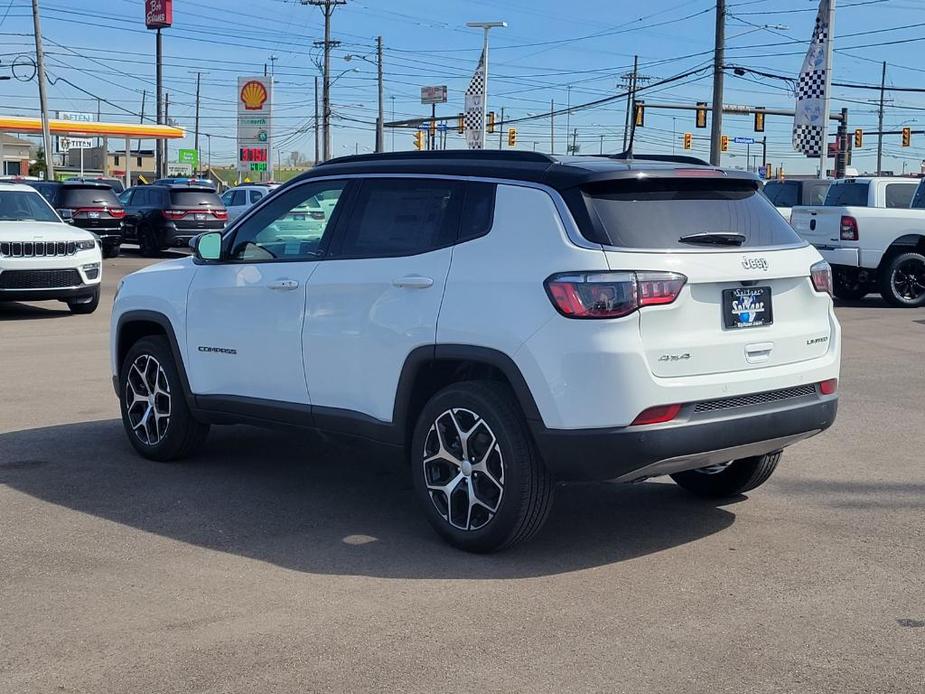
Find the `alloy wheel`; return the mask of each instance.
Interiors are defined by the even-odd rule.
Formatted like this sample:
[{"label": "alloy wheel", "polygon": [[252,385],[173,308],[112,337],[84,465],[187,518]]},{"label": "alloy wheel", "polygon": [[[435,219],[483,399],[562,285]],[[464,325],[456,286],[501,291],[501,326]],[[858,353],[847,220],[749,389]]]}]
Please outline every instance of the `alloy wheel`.
[{"label": "alloy wheel", "polygon": [[142,354],[135,359],[128,371],[125,384],[125,403],[128,419],[134,433],[141,442],[149,446],[155,446],[163,439],[169,426],[171,411],[171,398],[169,385],[165,371],[158,361],[149,354]]},{"label": "alloy wheel", "polygon": [[925,263],[916,258],[909,258],[897,266],[894,270],[891,280],[895,294],[903,299],[912,302],[920,300],[925,294]]},{"label": "alloy wheel", "polygon": [[423,475],[428,493],[438,513],[453,527],[465,531],[477,530],[486,526],[498,511],[504,491],[504,463],[501,448],[496,437],[484,419],[472,410],[458,408],[445,411],[434,420],[425,438],[423,454]]}]

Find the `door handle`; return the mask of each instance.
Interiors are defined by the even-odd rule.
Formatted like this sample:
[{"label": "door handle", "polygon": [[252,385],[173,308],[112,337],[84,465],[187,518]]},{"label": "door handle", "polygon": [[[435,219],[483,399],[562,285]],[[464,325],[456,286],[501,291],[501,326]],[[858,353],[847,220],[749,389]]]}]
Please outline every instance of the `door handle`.
[{"label": "door handle", "polygon": [[299,283],[297,280],[287,279],[279,279],[281,280],[276,280],[267,284],[267,287],[272,290],[293,290],[299,287]]},{"label": "door handle", "polygon": [[393,286],[401,288],[413,288],[422,289],[431,287],[434,283],[433,278],[417,275],[409,275],[393,280]]}]

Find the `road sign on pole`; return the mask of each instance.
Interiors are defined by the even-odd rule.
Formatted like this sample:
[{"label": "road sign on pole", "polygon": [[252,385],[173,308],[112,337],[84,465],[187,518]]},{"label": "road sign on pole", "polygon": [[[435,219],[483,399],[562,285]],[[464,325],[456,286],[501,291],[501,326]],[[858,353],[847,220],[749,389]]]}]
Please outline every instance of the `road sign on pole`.
[{"label": "road sign on pole", "polygon": [[748,145],[755,144],[755,139],[750,137],[733,137],[733,142],[737,144],[746,144]]}]

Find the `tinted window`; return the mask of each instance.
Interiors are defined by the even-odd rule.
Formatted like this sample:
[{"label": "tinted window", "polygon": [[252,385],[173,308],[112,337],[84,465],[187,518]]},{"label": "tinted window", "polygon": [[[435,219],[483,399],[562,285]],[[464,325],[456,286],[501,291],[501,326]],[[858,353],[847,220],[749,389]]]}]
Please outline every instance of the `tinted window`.
[{"label": "tinted window", "polygon": [[824,204],[828,190],[831,184],[828,180],[817,180],[815,181],[806,181],[802,182],[802,205],[820,206]]},{"label": "tinted window", "polygon": [[888,208],[909,208],[912,199],[918,185],[914,183],[891,183],[886,186],[885,199],[885,206]]},{"label": "tinted window", "polygon": [[800,243],[800,238],[764,195],[760,194],[750,181],[691,179],[634,180],[590,184],[582,190],[594,224],[598,224],[611,245],[624,248],[657,249],[668,248],[694,250],[705,247],[679,242],[680,237],[698,233],[728,232],[746,235],[743,247],[773,246]]},{"label": "tinted window", "polygon": [[364,180],[343,233],[337,255],[344,257],[376,257],[412,255],[455,243],[459,225],[459,211],[463,189],[460,183],[452,181],[403,179],[390,180]]},{"label": "tinted window", "polygon": [[204,208],[209,207],[223,208],[222,202],[216,193],[210,191],[192,190],[171,190],[170,195],[171,205],[178,207],[200,207]]},{"label": "tinted window", "polygon": [[60,184],[52,183],[42,183],[36,182],[34,183],[30,182],[29,185],[39,192],[52,206],[56,206],[57,195],[58,191],[61,187]]},{"label": "tinted window", "polygon": [[128,206],[132,202],[132,197],[135,191],[132,189],[128,189],[119,194],[118,199],[124,206]]},{"label": "tinted window", "polygon": [[149,205],[149,191],[145,188],[139,188],[134,191],[131,203],[133,207],[143,207]]},{"label": "tinted window", "polygon": [[466,183],[465,203],[462,210],[459,231],[459,243],[487,234],[492,228],[497,185],[488,183]]},{"label": "tinted window", "polygon": [[17,221],[30,220],[46,222],[60,222],[59,218],[41,195],[36,192],[8,191],[0,191],[0,221]]},{"label": "tinted window", "polygon": [[764,188],[764,193],[773,204],[778,207],[793,207],[800,204],[800,186],[798,182],[792,181],[786,182],[769,182]]},{"label": "tinted window", "polygon": [[244,206],[246,203],[246,191],[240,190],[235,190],[230,192],[230,201],[226,201],[225,204],[232,206]]},{"label": "tinted window", "polygon": [[848,182],[844,183],[836,183],[831,185],[828,191],[824,202],[825,206],[844,206],[867,207],[868,203],[868,196],[869,184],[866,182]]},{"label": "tinted window", "polygon": [[107,187],[75,187],[66,185],[61,188],[58,195],[58,200],[55,206],[59,208],[102,207],[119,207],[119,202],[111,188]]},{"label": "tinted window", "polygon": [[[340,181],[310,183],[295,187],[265,206],[241,225],[235,235],[230,255],[234,260],[247,261],[291,260],[316,260],[321,252],[321,243],[347,183]],[[308,207],[306,201],[323,192],[331,202],[330,211]]]},{"label": "tinted window", "polygon": [[255,191],[250,191],[250,201],[252,205],[257,202],[264,196],[264,192],[253,190]]},{"label": "tinted window", "polygon": [[917,189],[912,201],[911,206],[912,208],[921,209],[925,209],[925,181],[924,181],[918,185]]}]

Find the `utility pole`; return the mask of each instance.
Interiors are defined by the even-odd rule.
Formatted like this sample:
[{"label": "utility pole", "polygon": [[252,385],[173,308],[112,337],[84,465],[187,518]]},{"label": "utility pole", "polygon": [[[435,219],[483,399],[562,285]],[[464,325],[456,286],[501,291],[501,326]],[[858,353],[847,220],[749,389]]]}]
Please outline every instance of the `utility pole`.
[{"label": "utility pole", "polygon": [[[194,148],[196,152],[197,162],[197,169],[200,169],[199,162],[200,154],[199,139],[200,135],[199,131],[200,117],[200,86],[202,73],[197,71],[195,112],[194,131]],[[275,59],[272,55],[270,59]]]},{"label": "utility pole", "polygon": [[331,19],[336,6],[346,4],[346,0],[302,0],[302,4],[316,6],[321,8],[324,16],[324,39],[323,43],[324,55],[322,108],[323,132],[322,160],[327,161],[331,156],[331,141],[330,118],[331,114],[330,91],[331,82],[330,75],[330,49],[340,43],[331,41]]},{"label": "utility pole", "polygon": [[762,167],[766,167],[768,162],[767,153],[767,136],[763,136],[762,141]]},{"label": "utility pole", "polygon": [[604,142],[604,136],[605,138],[604,134],[600,135],[600,149],[599,153],[603,156]]},{"label": "utility pole", "polygon": [[[163,174],[159,173],[159,177],[166,177],[167,161],[169,156],[169,152],[166,139],[161,140],[163,147],[162,163],[164,168]],[[169,124],[169,93],[165,93],[164,102],[164,124]]]},{"label": "utility pole", "polygon": [[577,154],[577,127],[573,131],[572,139],[571,152],[573,155]]},{"label": "utility pole", "polygon": [[377,67],[378,89],[378,115],[376,129],[376,143],[375,152],[380,153],[385,151],[384,138],[384,91],[383,68],[383,47],[382,36],[377,36]]},{"label": "utility pole", "polygon": [[724,87],[724,65],[726,9],[726,0],[716,0],[716,20],[714,58],[712,110],[711,133],[710,163],[715,166],[721,165],[721,146]]},{"label": "utility pole", "polygon": [[[567,85],[567,97],[566,120],[566,141],[568,144],[568,137],[571,130],[570,123],[570,95],[572,87],[571,85]],[[569,154],[569,150],[567,146],[566,150],[566,154]],[[571,152],[574,154],[574,151]]]},{"label": "utility pole", "polygon": [[884,125],[884,114],[885,84],[887,64],[884,60],[882,67],[882,74],[878,118],[878,130],[877,157],[877,167],[876,165],[877,176],[882,176],[883,137],[882,133]]},{"label": "utility pole", "polygon": [[[146,90],[143,90],[141,106],[140,117],[140,124],[144,124],[146,99]],[[137,142],[137,149],[141,150],[142,143],[140,138]]]},{"label": "utility pole", "polygon": [[554,122],[555,114],[555,107],[554,100],[555,99],[551,100],[550,113],[551,140],[550,149],[550,154],[555,154],[555,126]]},{"label": "utility pole", "polygon": [[41,31],[39,5],[38,0],[32,0],[32,6],[34,29],[34,36],[36,51],[36,68],[39,90],[41,113],[43,144],[45,155],[46,177],[49,181],[54,180],[54,168],[52,158],[52,144],[49,123],[49,118],[46,89],[46,81],[44,63],[44,54]]},{"label": "utility pole", "polygon": [[319,130],[320,126],[319,117],[318,84],[318,78],[316,75],[314,78],[314,163],[316,167],[319,162]]},{"label": "utility pole", "polygon": [[[157,28],[156,33],[156,123],[159,125],[164,123],[162,67],[162,32],[161,28]],[[166,140],[156,140],[156,177],[163,177],[165,158],[165,149]]]},{"label": "utility pole", "polygon": [[634,63],[633,72],[623,76],[623,80],[627,82],[627,93],[626,108],[625,125],[623,139],[623,151],[626,151],[628,144],[628,137],[632,107],[632,103],[635,96],[635,87],[638,74],[638,55],[634,57]]},{"label": "utility pole", "polygon": [[501,109],[501,116],[499,126],[499,139],[498,137],[499,144],[498,149],[501,150],[503,149],[503,143],[504,121],[504,106]]}]

